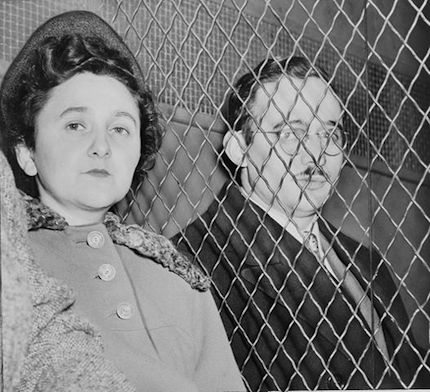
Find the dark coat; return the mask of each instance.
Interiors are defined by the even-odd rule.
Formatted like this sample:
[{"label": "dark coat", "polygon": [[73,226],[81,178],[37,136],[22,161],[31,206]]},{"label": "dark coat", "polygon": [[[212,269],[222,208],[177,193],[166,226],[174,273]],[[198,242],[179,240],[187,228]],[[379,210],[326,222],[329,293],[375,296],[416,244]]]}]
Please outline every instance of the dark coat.
[{"label": "dark coat", "polygon": [[395,284],[387,267],[379,255],[339,232],[325,221],[319,221],[320,231],[332,245],[339,258],[347,265],[352,263],[352,271],[363,287],[369,289],[368,295],[373,296],[374,304],[382,322],[389,353],[394,360],[389,372],[382,357],[372,343],[364,319],[354,314],[355,302],[341,291],[308,250],[258,207],[246,201],[237,188],[230,184],[226,186],[204,215],[199,218],[173,239],[181,250],[193,255],[214,280],[214,295],[237,361],[251,391],[298,389],[334,389],[345,387],[349,389],[390,388],[403,387],[399,379],[408,385],[416,372],[419,360],[409,341],[400,342],[408,323],[408,317]]}]

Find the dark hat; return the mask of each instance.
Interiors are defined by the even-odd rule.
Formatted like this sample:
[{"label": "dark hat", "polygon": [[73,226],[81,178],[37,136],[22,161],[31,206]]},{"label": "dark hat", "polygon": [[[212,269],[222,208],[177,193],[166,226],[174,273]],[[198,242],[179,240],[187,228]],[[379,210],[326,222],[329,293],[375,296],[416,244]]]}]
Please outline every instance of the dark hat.
[{"label": "dark hat", "polygon": [[83,36],[98,37],[105,41],[107,46],[117,50],[123,56],[127,59],[132,67],[134,75],[141,89],[145,89],[145,83],[143,74],[135,58],[130,50],[123,40],[109,24],[92,12],[78,10],[80,11],[72,11],[57,15],[47,21],[36,30],[34,32],[27,41],[10,66],[4,76],[0,91],[0,120],[9,130],[13,125],[14,121],[10,105],[16,102],[16,95],[19,90],[19,85],[23,75],[28,69],[29,65],[28,63],[34,50],[37,49],[44,40],[49,37],[55,37],[60,38],[66,35],[77,33]]}]

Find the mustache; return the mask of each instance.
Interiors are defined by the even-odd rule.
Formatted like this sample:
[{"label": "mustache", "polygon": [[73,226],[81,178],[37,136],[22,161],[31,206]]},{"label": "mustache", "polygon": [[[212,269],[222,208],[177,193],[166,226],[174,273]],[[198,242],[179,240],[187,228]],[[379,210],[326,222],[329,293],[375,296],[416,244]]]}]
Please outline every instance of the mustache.
[{"label": "mustache", "polygon": [[308,166],[306,169],[296,174],[296,177],[299,177],[304,176],[311,177],[315,175],[324,176],[325,176],[325,173],[320,167],[316,166]]}]

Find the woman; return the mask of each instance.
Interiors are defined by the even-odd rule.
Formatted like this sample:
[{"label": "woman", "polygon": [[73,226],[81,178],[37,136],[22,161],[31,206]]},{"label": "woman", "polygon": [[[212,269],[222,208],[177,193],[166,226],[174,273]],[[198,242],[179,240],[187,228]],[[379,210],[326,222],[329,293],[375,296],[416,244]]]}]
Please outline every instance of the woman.
[{"label": "woman", "polygon": [[100,329],[107,359],[111,360],[139,390],[164,391],[238,391],[245,390],[212,298],[207,290],[209,280],[182,256],[164,237],[148,232],[137,226],[124,226],[109,210],[126,195],[130,187],[134,188],[152,165],[160,143],[161,133],[150,92],[146,87],[142,73],[132,54],[118,35],[101,19],[92,13],[75,11],[52,18],[33,33],[5,75],[0,95],[1,119],[6,128],[6,143],[27,179],[35,180],[38,199],[26,197],[30,244],[36,260],[49,274],[64,281],[75,290],[77,297],[72,309]]},{"label": "woman", "polygon": [[1,248],[1,326],[2,348],[1,352],[2,374],[0,378],[0,390],[6,392],[52,391],[121,392],[132,392],[137,391],[112,364],[104,358],[99,335],[89,323],[76,315],[71,308],[75,300],[72,291],[62,283],[47,276],[34,261],[28,247],[26,216],[22,198],[15,186],[11,170],[2,152],[0,150]]}]

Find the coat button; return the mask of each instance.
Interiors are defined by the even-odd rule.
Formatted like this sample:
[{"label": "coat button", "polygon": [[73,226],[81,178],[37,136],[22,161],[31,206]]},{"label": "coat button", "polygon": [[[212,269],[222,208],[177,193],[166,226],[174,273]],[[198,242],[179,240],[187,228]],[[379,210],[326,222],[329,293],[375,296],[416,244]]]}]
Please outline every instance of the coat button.
[{"label": "coat button", "polygon": [[340,389],[344,389],[345,385],[345,384],[343,381],[342,377],[337,374],[333,374],[327,378],[327,389],[334,390]]},{"label": "coat button", "polygon": [[116,274],[116,270],[114,266],[110,264],[102,264],[98,269],[98,277],[104,281],[109,281],[113,280]]},{"label": "coat button", "polygon": [[122,303],[118,305],[116,311],[118,317],[124,320],[130,319],[132,317],[134,313],[134,306],[128,303]]},{"label": "coat button", "polygon": [[88,233],[87,238],[87,244],[91,247],[97,249],[102,247],[105,241],[104,237],[102,233],[98,231],[92,231]]}]

